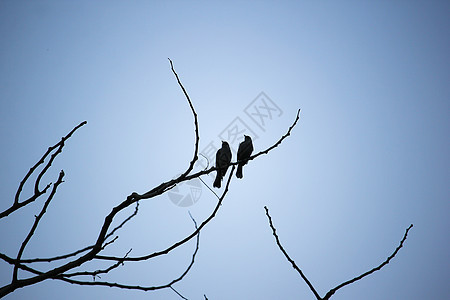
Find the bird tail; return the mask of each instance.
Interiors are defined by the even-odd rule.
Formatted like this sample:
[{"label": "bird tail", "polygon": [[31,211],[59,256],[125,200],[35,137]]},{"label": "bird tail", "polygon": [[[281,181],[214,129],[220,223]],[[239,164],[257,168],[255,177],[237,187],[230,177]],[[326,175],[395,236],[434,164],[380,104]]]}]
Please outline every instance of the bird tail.
[{"label": "bird tail", "polygon": [[237,168],[236,177],[239,178],[243,178],[243,175],[242,170],[243,166],[239,164]]},{"label": "bird tail", "polygon": [[222,177],[220,173],[220,171],[218,171],[214,182],[213,185],[213,187],[220,188],[221,186]]}]

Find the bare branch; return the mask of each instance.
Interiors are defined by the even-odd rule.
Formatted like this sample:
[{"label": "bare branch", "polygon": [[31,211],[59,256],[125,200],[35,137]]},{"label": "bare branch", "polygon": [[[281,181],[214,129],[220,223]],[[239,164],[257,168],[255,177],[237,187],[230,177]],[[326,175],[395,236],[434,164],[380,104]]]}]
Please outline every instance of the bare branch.
[{"label": "bare branch", "polygon": [[174,288],[172,286],[168,287],[173,291],[181,298],[185,300],[187,300],[189,299],[185,297]]},{"label": "bare branch", "polygon": [[[265,150],[258,153],[254,155],[250,156],[251,157],[247,160],[252,160],[263,154],[267,154],[273,149],[279,146],[282,142],[285,139],[289,136],[290,136],[292,130],[296,125],[300,117],[300,115],[301,109],[298,109],[296,117],[293,124],[290,126],[286,134],[281,137],[275,144]],[[233,164],[238,164],[238,162],[237,162]]]},{"label": "bare branch", "polygon": [[[198,231],[197,236],[196,248],[192,256],[191,262],[183,273],[177,278],[173,280],[169,283],[164,285],[158,286],[150,286],[126,285],[118,283],[110,282],[98,282],[84,281],[74,280],[67,277],[71,277],[85,275],[96,276],[101,273],[107,273],[112,270],[123,264],[122,260],[117,262],[106,269],[99,270],[91,272],[88,271],[57,275],[48,278],[51,278],[61,280],[72,284],[94,286],[104,286],[115,287],[125,289],[130,289],[147,291],[168,288],[172,288],[172,285],[182,280],[186,275],[192,267],[195,261],[196,254],[198,253],[199,245],[199,237],[200,231]],[[22,264],[18,264],[20,268],[35,274],[40,275],[46,275],[46,273],[38,271],[34,269]],[[0,288],[0,296],[6,295],[9,290],[18,288],[13,286],[9,285],[4,287]],[[13,264],[17,261],[5,255],[0,253],[0,257],[7,262]],[[194,218],[190,215],[193,221],[196,228],[197,228],[197,224]],[[123,261],[127,257],[126,256],[122,258]],[[24,280],[17,280],[20,281],[26,281]],[[130,251],[126,254],[127,256]]]},{"label": "bare branch", "polygon": [[95,278],[99,274],[103,274],[107,273],[123,264],[122,262],[117,262],[105,269],[101,269],[94,271],[84,271],[80,272],[66,273],[61,276],[63,276],[67,278],[71,277],[80,276],[91,276]]},{"label": "bare branch", "polygon": [[393,259],[398,252],[402,248],[407,236],[408,232],[413,227],[413,223],[407,228],[405,233],[399,245],[395,250],[386,260],[376,267],[358,276],[339,285],[327,292],[327,293],[322,299],[319,295],[311,283],[306,277],[299,267],[296,264],[289,256],[281,244],[275,228],[273,225],[271,215],[270,217],[268,207],[264,206],[268,220],[269,220],[269,226],[271,227],[273,235],[280,250],[284,255],[288,261],[292,264],[293,268],[297,271],[313,293],[317,300],[329,300],[334,293],[341,288],[345,286],[355,282],[381,269]]},{"label": "bare branch", "polygon": [[45,258],[22,259],[19,261],[22,263],[26,263],[45,262],[50,262],[58,260],[66,259],[77,255],[92,249],[93,247],[93,245],[80,249],[75,251],[71,253],[53,257]]},{"label": "bare branch", "polygon": [[129,221],[138,214],[139,204],[139,200],[138,202],[137,200],[136,205],[134,212],[126,219],[119,225],[115,228],[108,234],[105,236],[105,240],[109,238],[111,236],[118,230],[121,228]]},{"label": "bare branch", "polygon": [[[0,253],[0,259],[1,259],[8,263],[12,265],[18,265],[20,269],[27,271],[33,274],[37,274],[38,275],[43,274],[43,272],[39,271],[19,262],[17,262],[17,260],[10,257],[2,253]],[[1,291],[7,289],[7,286],[0,288],[0,297],[1,296],[5,295],[1,293]]]},{"label": "bare branch", "polygon": [[[13,212],[30,203],[34,201],[43,194],[47,191],[51,184],[48,184],[41,192],[38,187],[41,179],[43,175],[48,169],[53,161],[59,153],[61,153],[65,141],[71,137],[75,131],[87,123],[85,120],[75,127],[64,137],[56,144],[48,148],[48,149],[41,158],[28,172],[20,183],[17,191],[15,197],[13,205],[11,207],[0,213],[0,218],[6,217]],[[59,148],[52,156],[50,160],[39,175],[35,182],[34,195],[27,199],[20,203],[20,195],[22,191],[25,184],[33,173],[34,173],[38,166],[44,163],[47,156],[56,148]]]},{"label": "bare branch", "polygon": [[[84,281],[74,280],[67,278],[68,276],[85,275],[96,275],[95,272],[99,272],[106,273],[115,268],[119,265],[122,264],[126,257],[123,258],[122,261],[119,261],[107,269],[103,270],[99,270],[94,272],[80,272],[77,274],[71,274],[58,276],[54,279],[62,280],[74,284],[83,285],[98,286],[102,286],[115,287],[125,289],[141,290],[145,291],[162,289],[166,288],[170,288],[174,291],[173,284],[174,284],[180,281],[185,277],[192,267],[195,261],[195,258],[199,250],[199,246],[200,230],[197,233],[196,247],[191,259],[191,261],[184,272],[178,277],[174,279],[169,283],[163,285],[157,286],[147,286],[127,285],[113,282],[89,281]],[[189,212],[189,214],[194,224],[197,230],[197,224],[195,220]],[[178,291],[177,294],[182,295],[178,293]]]},{"label": "bare branch", "polygon": [[355,282],[379,270],[389,263],[391,259],[393,259],[401,248],[403,247],[403,243],[404,243],[407,237],[409,230],[413,227],[412,223],[406,230],[404,235],[399,245],[395,250],[386,260],[376,267],[358,276],[339,285],[332,289],[325,295],[324,300],[328,300],[336,291],[345,286]]},{"label": "bare branch", "polygon": [[178,83],[182,90],[188,102],[194,117],[195,131],[196,136],[195,147],[194,155],[187,170],[181,175],[180,174],[180,178],[182,178],[188,175],[193,169],[195,163],[198,159],[199,140],[199,136],[198,121],[197,114],[195,110],[188,94],[181,82],[173,66],[172,59],[171,61],[169,57],[170,66],[171,64],[171,69],[176,78]]},{"label": "bare branch", "polygon": [[299,273],[302,278],[306,283],[315,296],[317,300],[322,300],[321,298],[313,286],[310,282],[306,277],[302,271],[296,264],[289,256],[283,247],[276,232],[276,230],[272,222],[271,216],[269,215],[269,211],[267,207],[268,206],[264,206],[268,220],[269,220],[269,224],[272,230],[273,235],[280,250],[284,255],[288,261],[292,264],[293,268]]},{"label": "bare branch", "polygon": [[[203,184],[205,186],[214,194],[217,199],[221,198],[217,195],[217,194],[210,186],[205,183],[201,177],[198,177],[198,178]],[[209,165],[209,160],[206,156],[201,153],[199,154],[202,156],[206,159],[207,163],[206,168],[205,166],[204,171],[208,169]]]},{"label": "bare branch", "polygon": [[[99,274],[105,274],[118,267],[121,265],[123,265],[123,262],[118,261],[109,267],[105,269],[101,269],[94,271],[85,271],[81,272],[67,273],[63,274],[64,277],[86,276],[91,276],[95,279],[98,275]],[[125,255],[124,257],[125,257],[131,252],[131,248]]]},{"label": "bare branch", "polygon": [[[45,213],[47,208],[54,196],[59,185],[63,182],[64,173],[65,172],[61,171],[58,178],[57,182],[53,185],[53,188],[49,196],[43,206],[39,215],[35,217],[35,221],[31,228],[29,233],[23,242],[20,248],[17,256],[16,261],[20,261],[20,259],[27,244],[30,240],[34,233],[41,219]],[[12,282],[18,281],[17,280],[18,266],[17,264],[14,266]]]},{"label": "bare branch", "polygon": [[[203,227],[211,221],[215,216],[221,205],[224,198],[228,191],[232,176],[234,172],[235,166],[233,166],[229,175],[224,191],[211,215],[204,221],[200,225],[197,229],[188,236],[178,242],[173,244],[169,247],[164,250],[152,253],[148,255],[136,257],[128,257],[122,260],[127,261],[141,261],[150,259],[158,256],[163,255],[168,253],[174,249],[182,245],[191,239],[201,231]],[[118,257],[97,255],[94,258],[104,260],[113,260],[118,261],[122,259]]]}]

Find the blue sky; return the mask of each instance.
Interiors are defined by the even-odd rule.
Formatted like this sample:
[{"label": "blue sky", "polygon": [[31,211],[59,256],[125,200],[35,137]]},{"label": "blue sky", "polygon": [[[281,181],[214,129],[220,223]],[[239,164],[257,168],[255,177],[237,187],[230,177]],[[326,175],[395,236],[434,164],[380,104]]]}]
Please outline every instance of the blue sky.
[{"label": "blue sky", "polygon": [[[254,141],[255,151],[263,150],[276,141],[293,122],[297,109],[301,108],[301,119],[289,138],[277,149],[244,167],[244,180],[232,179],[229,193],[214,220],[202,231],[199,253],[192,271],[174,288],[190,299],[250,299],[313,299],[311,292],[278,250],[264,214],[264,205],[268,206],[283,245],[322,296],[333,287],[381,263],[395,249],[409,224],[415,224],[404,246],[392,262],[378,272],[337,292],[332,299],[449,299],[449,187],[450,37],[449,4],[444,1],[297,1],[192,2],[174,1],[1,1],[0,6],[0,79],[1,197],[0,210],[8,208],[20,181],[45,150],[83,120],[89,121],[69,141],[44,181],[54,181],[62,168],[66,178],[23,256],[44,257],[70,252],[94,242],[105,215],[133,191],[142,193],[186,170],[194,149],[194,126],[189,107],[171,71],[167,58],[171,57],[199,115],[201,151],[210,143],[220,144],[220,134],[238,117],[259,136]],[[140,213],[107,252],[122,255],[132,247],[135,256],[162,249],[194,230],[188,211],[200,222],[211,213],[217,198],[204,185],[195,204],[185,208],[175,205],[167,195],[141,203]],[[7,299],[125,299],[180,299],[171,289],[154,292],[127,291],[111,288],[73,286],[53,280],[16,291]],[[166,256],[144,264],[128,264],[101,279],[132,284],[151,285],[164,284],[184,272],[195,246],[194,241]],[[0,221],[1,252],[15,256],[43,200]],[[261,130],[244,111],[262,91],[281,109]],[[0,262],[0,279],[3,285],[11,279],[11,267]],[[205,175],[204,182],[212,187],[213,179]],[[184,184],[178,193],[187,194],[189,189]]]}]

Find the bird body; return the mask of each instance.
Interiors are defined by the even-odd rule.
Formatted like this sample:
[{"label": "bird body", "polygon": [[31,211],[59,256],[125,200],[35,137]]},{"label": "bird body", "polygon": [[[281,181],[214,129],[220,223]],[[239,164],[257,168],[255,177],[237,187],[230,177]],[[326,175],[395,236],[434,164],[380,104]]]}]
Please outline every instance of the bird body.
[{"label": "bird body", "polygon": [[236,174],[237,179],[238,178],[243,178],[243,176],[242,169],[244,165],[248,163],[248,159],[251,155],[253,148],[252,140],[250,136],[244,135],[244,141],[239,144],[237,155],[238,166]]},{"label": "bird body", "polygon": [[217,173],[216,178],[213,184],[214,187],[219,188],[221,187],[221,182],[226,173],[231,161],[231,157],[232,155],[231,150],[228,143],[226,141],[222,141],[222,147],[217,151],[216,156],[216,163]]}]

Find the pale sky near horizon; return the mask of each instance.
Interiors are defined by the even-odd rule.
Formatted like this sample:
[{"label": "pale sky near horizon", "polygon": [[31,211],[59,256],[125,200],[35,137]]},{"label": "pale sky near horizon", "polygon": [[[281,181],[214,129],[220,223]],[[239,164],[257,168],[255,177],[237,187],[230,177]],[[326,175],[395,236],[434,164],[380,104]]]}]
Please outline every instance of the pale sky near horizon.
[{"label": "pale sky near horizon", "polygon": [[[293,122],[298,108],[302,116],[289,137],[277,148],[244,166],[244,179],[233,178],[229,192],[215,218],[203,229],[195,264],[182,282],[173,286],[188,299],[251,299],[314,299],[313,294],[277,248],[262,207],[268,206],[283,246],[322,296],[331,288],[382,263],[398,245],[408,225],[414,224],[402,249],[392,261],[380,271],[338,291],[331,300],[356,299],[450,299],[450,263],[449,259],[450,141],[450,3],[443,1],[290,1],[194,2],[168,1],[0,1],[0,66],[1,212],[11,204],[20,180],[44,152],[83,120],[89,122],[72,136],[42,183],[54,182],[61,168],[65,170],[65,179],[25,252],[24,257],[46,257],[67,253],[94,243],[105,215],[134,191],[142,193],[186,170],[194,150],[194,126],[191,111],[170,69],[170,57],[199,115],[200,149],[204,154],[211,145],[219,146],[233,126],[245,127],[254,137],[255,152],[266,149],[282,136]],[[142,202],[138,214],[106,253],[122,256],[132,247],[132,257],[155,252],[186,236],[194,229],[188,210],[199,224],[212,212],[217,200],[207,187],[194,183],[181,185],[173,194]],[[151,292],[122,290],[116,288],[75,286],[52,279],[9,294],[8,299],[182,299],[169,289]],[[170,254],[143,264],[128,263],[98,280],[150,286],[164,284],[179,276],[189,263],[195,244],[194,240]],[[39,201],[0,221],[0,252],[15,256],[44,200]],[[275,109],[261,122],[250,112],[264,103]],[[2,286],[11,280],[12,267],[0,261],[0,281]],[[206,176],[202,179],[212,188],[213,178]],[[85,269],[94,270],[100,265],[90,264]],[[36,264],[36,268],[49,269],[45,264]],[[173,203],[185,199],[184,205]],[[25,195],[33,188],[27,185]]]}]

